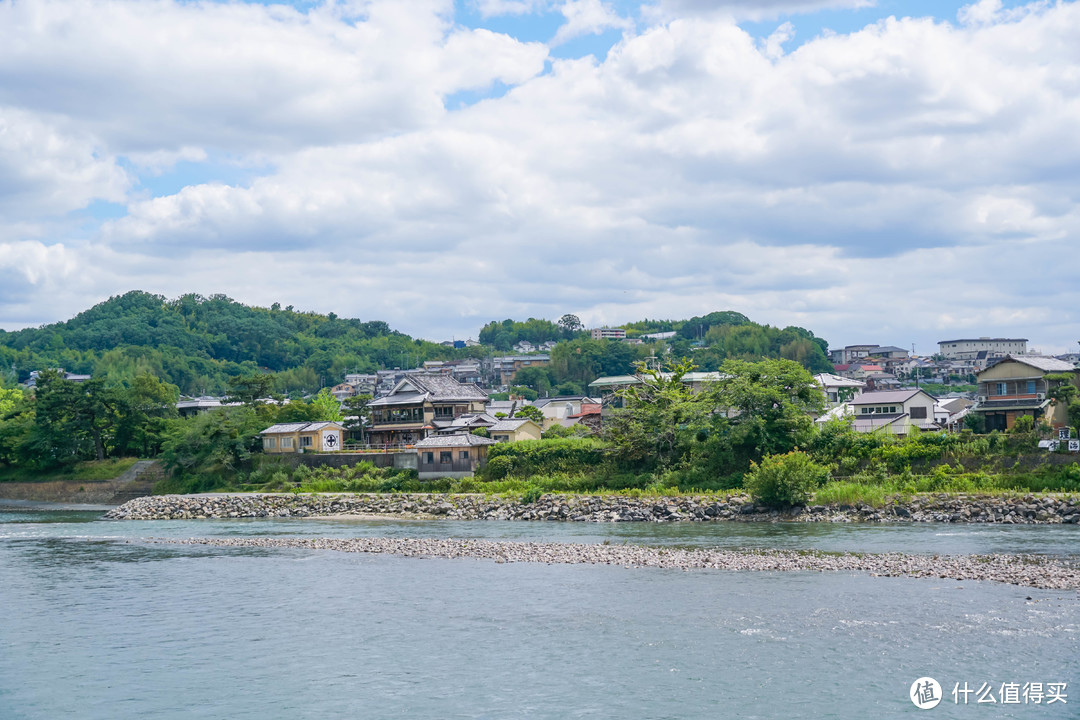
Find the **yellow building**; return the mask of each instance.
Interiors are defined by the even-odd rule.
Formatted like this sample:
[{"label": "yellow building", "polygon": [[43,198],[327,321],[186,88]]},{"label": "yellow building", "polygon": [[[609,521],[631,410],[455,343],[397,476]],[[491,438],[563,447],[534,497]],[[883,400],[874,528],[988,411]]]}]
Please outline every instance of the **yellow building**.
[{"label": "yellow building", "polygon": [[344,427],[336,422],[293,423],[277,424],[261,431],[264,452],[270,454],[305,452],[334,452],[341,449],[344,435]]},{"label": "yellow building", "polygon": [[527,418],[501,419],[488,429],[491,439],[500,442],[515,442],[523,440],[539,440],[542,436],[542,431],[540,426],[532,420]]}]

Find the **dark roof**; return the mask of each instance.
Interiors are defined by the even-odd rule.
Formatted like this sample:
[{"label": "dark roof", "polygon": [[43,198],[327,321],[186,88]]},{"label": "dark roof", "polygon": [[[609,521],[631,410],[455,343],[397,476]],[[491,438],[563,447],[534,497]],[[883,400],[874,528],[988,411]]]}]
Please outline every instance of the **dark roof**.
[{"label": "dark roof", "polygon": [[904,403],[920,392],[926,392],[919,389],[911,389],[907,390],[864,392],[849,401],[849,405],[862,405],[895,403]]},{"label": "dark roof", "polygon": [[430,393],[432,401],[447,400],[488,400],[488,395],[473,383],[462,383],[447,375],[440,374],[438,375],[416,375],[410,376],[402,381],[411,384],[421,390]]},{"label": "dark roof", "polygon": [[313,432],[329,426],[344,428],[340,423],[332,422],[302,422],[298,423],[289,423],[275,424],[260,432],[260,434],[289,434],[299,432]]},{"label": "dark roof", "polygon": [[379,398],[368,403],[369,406],[376,406],[399,405],[422,403],[429,398],[429,393],[405,392],[389,395]]},{"label": "dark roof", "polygon": [[463,434],[432,436],[416,443],[414,447],[418,449],[452,447],[466,447],[497,444],[495,440],[474,435],[470,433]]},{"label": "dark roof", "polygon": [[1026,342],[1029,340],[1025,338],[964,338],[960,339],[938,341],[938,345],[950,343],[971,342]]},{"label": "dark roof", "polygon": [[530,419],[526,418],[517,418],[513,419],[503,419],[498,422],[489,428],[489,432],[512,432],[517,430],[527,422],[531,422],[536,423]]},{"label": "dark roof", "polygon": [[979,403],[975,409],[980,412],[999,410],[1015,410],[1030,409],[1032,410],[1045,408],[1051,401],[1047,399],[1042,400],[1032,399],[1017,399],[1013,400],[992,400]]}]

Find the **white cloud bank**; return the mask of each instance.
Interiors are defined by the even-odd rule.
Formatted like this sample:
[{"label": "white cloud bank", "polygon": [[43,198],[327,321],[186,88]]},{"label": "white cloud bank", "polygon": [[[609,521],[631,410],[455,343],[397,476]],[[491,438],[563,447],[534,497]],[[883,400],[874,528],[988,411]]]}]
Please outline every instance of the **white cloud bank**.
[{"label": "white cloud bank", "polygon": [[[25,189],[25,199],[0,205],[9,229],[56,221],[96,199],[126,203],[126,211],[69,249],[87,278],[76,291],[50,303],[44,280],[24,274],[17,298],[0,291],[0,327],[59,318],[109,294],[137,287],[160,292],[226,292],[240,299],[385,319],[405,330],[436,338],[471,335],[489,318],[577,314],[594,323],[737,309],[760,321],[807,326],[838,344],[860,341],[918,345],[924,351],[943,334],[1022,333],[1048,349],[1067,349],[1077,339],[1080,263],[1073,260],[1080,188],[1080,5],[1064,2],[1005,11],[991,1],[963,10],[955,23],[889,18],[852,34],[819,37],[785,53],[790,28],[754,39],[725,17],[689,11],[635,31],[599,1],[567,2],[565,37],[617,27],[628,33],[604,59],[550,60],[545,46],[455,24],[449,2],[368,2],[346,14],[336,4],[309,11],[235,4],[77,1],[0,4],[0,130],[0,183]],[[149,198],[132,190],[130,174],[157,175],[179,160],[197,164],[217,152],[269,169],[248,183],[192,182],[175,192]],[[506,93],[448,113],[447,97],[496,83],[510,87]],[[44,301],[33,316],[24,313],[35,287]],[[47,246],[67,238],[23,238]],[[502,3],[490,12],[529,11]]]}]

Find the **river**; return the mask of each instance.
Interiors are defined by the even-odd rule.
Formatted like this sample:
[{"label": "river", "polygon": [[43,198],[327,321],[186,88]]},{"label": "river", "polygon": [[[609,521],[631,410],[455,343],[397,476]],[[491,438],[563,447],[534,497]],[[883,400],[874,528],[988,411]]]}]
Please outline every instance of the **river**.
[{"label": "river", "polygon": [[[1080,528],[1073,526],[654,523],[613,524],[312,519],[151,521],[106,521],[100,508],[24,504],[0,508],[0,718],[21,720],[153,718],[879,718],[931,715],[952,718],[1074,718],[1080,716],[1080,605],[1076,591],[1047,591],[987,582],[873,577],[846,573],[693,571],[414,558],[292,549],[276,550],[152,544],[146,538],[227,537],[424,537],[735,548],[748,547],[932,554],[1035,553],[1080,560]],[[942,702],[930,712],[917,709],[908,696],[913,680],[929,676],[940,682]],[[1066,700],[1048,703],[1051,682]],[[1029,691],[1012,704],[1012,683]]]}]

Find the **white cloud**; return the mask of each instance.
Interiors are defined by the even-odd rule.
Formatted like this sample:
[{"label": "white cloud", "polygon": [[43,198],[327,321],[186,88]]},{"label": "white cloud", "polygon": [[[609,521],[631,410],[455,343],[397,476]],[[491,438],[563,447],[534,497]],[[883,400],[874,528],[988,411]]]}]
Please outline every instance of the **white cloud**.
[{"label": "white cloud", "polygon": [[662,19],[684,18],[690,16],[725,17],[740,21],[758,21],[774,19],[781,16],[788,15],[811,13],[823,10],[850,9],[873,7],[877,4],[876,0],[657,0],[654,4],[648,7],[646,14],[652,17]]},{"label": "white cloud", "polygon": [[356,23],[342,18],[339,5],[317,7],[307,14],[281,5],[268,6],[233,3],[184,3],[168,0],[94,2],[90,0],[43,0],[31,3],[0,3],[0,103],[73,118],[118,154],[174,151],[185,146],[271,153],[309,145],[370,139],[435,124],[444,116],[443,98],[463,89],[480,88],[497,81],[512,85],[543,71],[547,50],[541,43],[522,43],[487,31],[456,27],[446,17],[451,6],[441,0],[369,3]]},{"label": "white cloud", "polygon": [[580,36],[589,34],[597,35],[611,29],[630,30],[634,26],[632,21],[619,15],[610,5],[599,0],[565,0],[558,9],[567,20],[557,31],[550,44],[556,46]]},{"label": "white cloud", "polygon": [[[1077,265],[1056,260],[1080,230],[1080,139],[1074,130],[1080,123],[1080,7],[1076,3],[990,12],[959,25],[925,19],[885,19],[855,33],[816,38],[785,54],[791,29],[783,25],[762,44],[723,16],[691,12],[626,35],[604,59],[548,60],[546,48],[489,31],[455,26],[445,3],[372,3],[352,9],[355,19],[323,6],[312,12],[230,5],[76,2],[0,7],[0,98],[41,136],[63,138],[52,165],[80,170],[44,174],[58,191],[34,190],[26,199],[43,213],[65,213],[96,198],[123,198],[127,180],[113,160],[123,154],[144,174],[224,153],[268,168],[246,183],[197,182],[159,197],[129,197],[126,214],[105,224],[91,247],[77,251],[77,293],[96,298],[136,287],[172,295],[194,290],[388,321],[428,337],[467,336],[492,317],[579,314],[589,322],[617,322],[642,317],[685,317],[727,307],[773,325],[801,324],[836,342],[933,343],[938,332],[1018,332],[1061,345],[1080,297]],[[598,2],[567,3],[567,35],[622,25],[618,14]],[[505,94],[451,113],[441,107],[446,94],[497,81],[513,86]],[[438,283],[448,278],[470,291],[451,295]],[[0,291],[0,326],[14,317]],[[25,141],[11,155],[22,158],[41,143]],[[75,49],[62,48],[61,26]],[[31,92],[31,78],[51,92]],[[8,271],[30,282],[21,265]],[[30,222],[25,232],[48,232]]]},{"label": "white cloud", "polygon": [[62,213],[82,208],[94,200],[122,201],[129,182],[126,174],[114,164],[113,158],[104,155],[93,137],[61,119],[51,119],[8,106],[0,106],[0,221],[11,223]]}]

